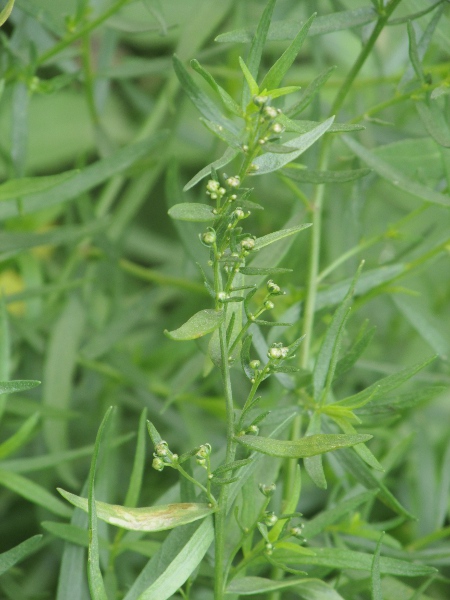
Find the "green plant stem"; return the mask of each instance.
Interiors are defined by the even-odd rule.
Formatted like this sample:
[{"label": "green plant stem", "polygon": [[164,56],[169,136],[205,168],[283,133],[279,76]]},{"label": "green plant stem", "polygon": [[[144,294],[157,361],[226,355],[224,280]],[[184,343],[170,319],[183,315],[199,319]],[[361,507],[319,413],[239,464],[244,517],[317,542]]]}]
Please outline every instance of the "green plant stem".
[{"label": "green plant stem", "polygon": [[36,65],[41,65],[56,55],[76,41],[82,38],[95,29],[106,20],[128,3],[131,1],[129,0],[119,0],[110,7],[110,8],[93,20],[86,24],[84,27],[61,40],[51,48],[38,57],[36,61]]},{"label": "green plant stem", "polygon": [[[319,280],[319,262],[321,246],[321,231],[325,186],[321,184],[316,186],[314,198],[312,204],[312,230],[306,295],[304,307],[303,324],[302,332],[305,338],[300,348],[300,367],[308,368],[314,323],[315,305]],[[368,57],[390,16],[402,0],[391,0],[386,6],[375,26],[369,39],[362,49],[337,94],[330,111],[331,115],[338,113],[352,87],[354,81]],[[291,496],[294,480],[296,461],[291,460],[287,463],[284,485],[283,496],[285,501]],[[325,136],[322,141],[318,164],[319,170],[326,170],[328,165],[331,142],[330,138]],[[291,433],[291,439],[297,439],[300,434],[300,416],[297,416],[294,421]],[[276,600],[274,595],[271,600]]]}]

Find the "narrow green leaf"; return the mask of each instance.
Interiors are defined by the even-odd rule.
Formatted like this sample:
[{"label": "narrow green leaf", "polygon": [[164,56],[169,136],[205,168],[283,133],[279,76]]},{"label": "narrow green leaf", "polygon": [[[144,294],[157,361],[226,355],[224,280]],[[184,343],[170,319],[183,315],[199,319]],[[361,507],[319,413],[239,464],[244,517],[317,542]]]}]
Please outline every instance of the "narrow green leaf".
[{"label": "narrow green leaf", "polygon": [[5,6],[0,13],[0,27],[4,24],[10,15],[14,6],[15,0],[8,0],[7,4]]},{"label": "narrow green leaf", "polygon": [[[112,525],[129,530],[150,532],[168,530],[204,518],[213,513],[214,509],[207,504],[193,503],[183,503],[163,505],[151,507],[130,508],[119,505],[108,504],[100,501],[96,501],[96,510],[98,518]],[[80,497],[58,488],[60,494],[76,507],[88,512],[88,499]]]},{"label": "narrow green leaf", "polygon": [[127,493],[124,502],[125,506],[131,507],[135,507],[138,502],[143,481],[143,477],[146,457],[146,426],[147,422],[146,418],[148,409],[144,408],[141,413],[138,429],[138,434],[137,438],[135,455]]},{"label": "narrow green leaf", "polygon": [[123,600],[167,600],[173,596],[197,567],[206,553],[214,538],[214,530],[211,517],[203,520],[199,526],[195,524],[175,529],[164,541],[160,549],[152,558],[134,582]]},{"label": "narrow green leaf", "polygon": [[418,101],[415,106],[426,129],[432,138],[440,145],[447,148],[450,148],[450,129],[447,121],[443,113],[439,109],[438,104],[434,102],[429,103]]},{"label": "narrow green leaf", "polygon": [[309,169],[290,169],[288,168],[283,171],[283,175],[284,175],[294,180],[306,183],[320,184],[325,183],[333,183],[335,184],[344,183],[356,180],[366,176],[371,173],[371,169],[366,168],[349,170],[335,171],[328,170],[320,171]]},{"label": "narrow green leaf", "polygon": [[356,284],[362,269],[363,262],[358,269],[343,300],[337,309],[323,339],[315,364],[313,374],[313,392],[316,402],[325,402],[327,393],[331,386],[338,358],[339,351],[345,324],[349,316],[350,304],[352,299]]},{"label": "narrow green leaf", "polygon": [[280,230],[266,235],[256,239],[254,249],[258,250],[273,243],[286,237],[290,236],[299,232],[311,226],[311,223],[307,223],[298,226],[287,229]]},{"label": "narrow green leaf", "polygon": [[302,581],[302,578],[288,578],[278,581],[261,577],[251,576],[248,576],[232,580],[226,590],[226,594],[252,595],[259,593],[266,593],[277,590],[284,589],[291,587]]},{"label": "narrow green leaf", "polygon": [[15,179],[10,180],[0,185],[0,201],[16,200],[26,195],[41,193],[49,190],[56,186],[73,178],[80,171],[72,170],[60,174],[49,176],[35,177]]},{"label": "narrow green leaf", "polygon": [[375,326],[367,330],[368,321],[365,321],[359,331],[355,341],[351,347],[339,361],[336,365],[335,374],[335,380],[354,366],[369,344],[373,337],[376,330]]},{"label": "narrow green leaf", "polygon": [[11,436],[7,440],[0,444],[0,460],[1,460],[13,453],[25,444],[26,444],[36,427],[40,417],[39,413],[36,413],[25,421],[21,427]]},{"label": "narrow green leaf", "polygon": [[181,204],[176,204],[169,209],[168,213],[171,218],[184,221],[199,222],[203,222],[214,221],[217,217],[212,208],[207,205],[198,203],[183,203]]},{"label": "narrow green leaf", "polygon": [[270,438],[257,437],[249,435],[237,436],[234,439],[240,444],[252,450],[273,456],[285,458],[303,458],[317,455],[322,453],[352,446],[359,443],[363,443],[374,437],[366,434],[351,435],[331,434],[319,434],[306,437],[299,440],[292,441],[288,440],[278,440]]},{"label": "narrow green leaf", "polygon": [[375,477],[372,471],[363,461],[358,455],[351,451],[344,449],[340,452],[336,453],[336,458],[343,468],[355,477],[355,479],[364,485],[368,489],[377,491],[378,498],[387,506],[397,513],[410,519],[414,519],[413,515],[403,507],[388,489],[383,482]]},{"label": "narrow green leaf", "polygon": [[[365,553],[349,550],[342,548],[315,548],[315,555],[302,557],[301,562],[305,564],[330,567],[336,569],[346,569],[366,571],[370,572],[372,567],[373,556]],[[389,557],[380,557],[380,573],[385,574],[389,574],[406,577],[417,577],[430,575],[437,572],[435,568]]]},{"label": "narrow green leaf", "polygon": [[150,13],[155,19],[158,23],[161,29],[161,35],[166,36],[167,34],[167,24],[165,20],[160,0],[143,0],[144,5]]},{"label": "narrow green leaf", "polygon": [[307,133],[301,135],[285,142],[284,145],[293,148],[292,154],[282,154],[268,153],[258,156],[253,162],[258,169],[252,175],[260,175],[274,171],[293,161],[304,152],[328,130],[334,121],[334,117],[331,117]]},{"label": "narrow green leaf", "polygon": [[[248,69],[253,79],[257,79],[263,51],[271,22],[276,0],[268,0],[267,4],[258,23],[254,36],[250,36],[251,44],[247,60]],[[248,89],[244,86],[242,94],[242,108],[245,109],[250,99],[250,94]]]},{"label": "narrow green leaf", "polygon": [[35,535],[9,550],[0,554],[0,576],[16,564],[37,550],[41,546],[42,535]]},{"label": "narrow green leaf", "polygon": [[98,430],[95,442],[88,480],[88,499],[86,499],[86,504],[85,511],[88,512],[88,532],[89,536],[88,555],[88,579],[92,600],[108,600],[105,586],[102,575],[100,566],[99,543],[97,521],[97,514],[95,496],[95,479],[98,457],[105,432],[113,407],[109,407],[102,421]]},{"label": "narrow green leaf", "polygon": [[380,399],[376,393],[362,408],[357,409],[357,415],[382,415],[391,416],[398,413],[424,404],[430,401],[445,391],[446,387],[438,385],[432,385],[421,388],[416,388],[409,392],[395,396]]},{"label": "narrow green leaf", "polygon": [[[122,148],[113,154],[90,165],[74,176],[46,191],[23,196],[21,200],[23,214],[32,213],[42,209],[50,207],[72,199],[97,186],[113,176],[121,173],[136,162],[143,158],[163,141],[167,139],[167,132],[160,132],[144,140]],[[17,207],[14,202],[8,202],[0,205],[0,219],[5,219],[18,215]]]},{"label": "narrow green leaf", "polygon": [[215,161],[214,161],[202,169],[184,186],[183,191],[186,191],[190,189],[194,186],[200,181],[206,177],[211,175],[211,169],[221,169],[232,161],[239,153],[236,149],[228,147],[224,154],[224,155]]},{"label": "narrow green leaf", "polygon": [[339,401],[333,404],[351,409],[354,409],[364,405],[369,401],[379,396],[384,396],[410,379],[417,373],[431,363],[436,358],[433,356],[410,367],[404,369],[398,372],[388,376],[376,382],[358,393]]},{"label": "narrow green leaf", "polygon": [[380,536],[373,558],[372,563],[371,574],[372,600],[383,600],[382,588],[381,583],[381,572],[380,567],[381,547],[384,534],[383,532]]},{"label": "narrow green leaf", "polygon": [[267,90],[262,90],[264,93],[264,95],[267,95],[274,99],[287,95],[294,93],[300,90],[302,88],[299,86],[287,86],[282,88]]},{"label": "narrow green leaf", "polygon": [[268,89],[277,88],[285,75],[295,60],[305,40],[311,26],[317,14],[313,14],[301,28],[299,32],[292,42],[272,67],[264,78],[261,84],[261,89]]},{"label": "narrow green leaf", "polygon": [[[311,479],[318,488],[323,489],[327,489],[327,483],[323,465],[323,454],[317,454],[317,455],[305,458],[304,463],[305,469]],[[306,437],[322,434],[321,413],[316,411],[312,414],[305,436]]]},{"label": "narrow green leaf", "polygon": [[[281,114],[276,119],[285,129],[288,132],[306,133],[310,132],[322,123],[317,121],[301,120],[290,120],[285,114]],[[338,123],[333,122],[328,129],[326,133],[339,133],[359,131],[363,130],[364,126],[356,124]]]},{"label": "narrow green leaf", "polygon": [[376,492],[372,490],[372,491],[363,492],[346,500],[340,501],[335,507],[325,509],[315,517],[305,523],[302,535],[308,540],[325,531],[328,526],[335,523],[348,514],[353,514],[358,507],[374,498]]},{"label": "narrow green leaf", "polygon": [[239,56],[239,61],[240,67],[243,73],[249,89],[251,96],[257,95],[259,91],[259,87],[248,68],[243,59]]},{"label": "narrow green leaf", "polygon": [[66,505],[50,493],[42,486],[16,473],[9,472],[2,469],[0,471],[0,485],[2,485],[11,491],[23,497],[32,503],[42,507],[47,510],[59,516],[66,518],[70,516],[71,512]]},{"label": "narrow green leaf", "polygon": [[421,82],[425,82],[425,78],[419,56],[417,45],[416,37],[414,28],[411,21],[407,21],[407,28],[409,43],[409,57],[412,65],[417,77]]},{"label": "narrow green leaf", "polygon": [[36,387],[42,383],[36,380],[12,380],[14,381],[0,382],[0,394],[8,394],[16,392],[22,392]]},{"label": "narrow green leaf", "polygon": [[336,70],[335,65],[325,70],[314,79],[301,94],[299,101],[285,110],[284,114],[291,118],[296,116],[308,107],[308,106],[324,84],[327,82],[332,73]]},{"label": "narrow green leaf", "polygon": [[316,579],[306,579],[304,578],[301,583],[296,586],[295,591],[305,600],[344,600],[344,598],[332,587],[323,581]]},{"label": "narrow green leaf", "polygon": [[266,268],[262,267],[261,268],[255,267],[240,267],[240,271],[242,274],[251,276],[252,275],[258,276],[265,275],[273,275],[285,273],[292,272],[292,269],[285,268],[271,267]]},{"label": "narrow green leaf", "polygon": [[243,112],[239,106],[229,94],[217,83],[213,77],[207,70],[202,67],[198,61],[194,59],[190,63],[193,69],[203,77],[204,79],[220,97],[225,107],[231,112],[237,116],[243,116]]},{"label": "narrow green leaf", "polygon": [[178,341],[191,340],[196,339],[212,332],[219,327],[223,320],[225,315],[223,311],[216,311],[212,309],[205,309],[192,316],[187,322],[177,329],[170,332],[166,330],[164,333],[170,338]]},{"label": "narrow green leaf", "polygon": [[65,523],[50,521],[44,521],[40,523],[44,529],[56,537],[76,545],[87,548],[89,544],[88,531],[81,527]]},{"label": "narrow green leaf", "polygon": [[[347,29],[367,24],[377,19],[377,12],[371,7],[358,8],[358,9],[335,12],[329,15],[316,18],[309,31],[310,36],[324,34]],[[267,41],[285,41],[294,39],[297,36],[299,28],[304,24],[302,22],[294,23],[291,21],[276,21],[271,24],[267,36]],[[216,37],[215,41],[223,43],[247,43],[252,40],[254,28],[247,28],[233,31],[222,34]]]},{"label": "narrow green leaf", "polygon": [[196,108],[204,117],[210,121],[217,123],[226,129],[233,132],[237,132],[235,125],[225,117],[222,114],[217,107],[206,94],[195,82],[188,72],[183,64],[175,54],[173,57],[174,70],[183,88]]},{"label": "narrow green leaf", "polygon": [[418,181],[406,176],[395,168],[390,165],[374,153],[363,146],[348,136],[343,136],[343,140],[352,151],[381,177],[386,180],[394,186],[407,192],[414,196],[426,201],[443,206],[450,206],[450,199],[444,195],[437,192],[430,188],[425,186]]},{"label": "narrow green leaf", "polygon": [[[371,467],[376,470],[383,472],[384,470],[383,466],[379,462],[370,450],[363,444],[358,444],[354,446],[355,452]],[[340,429],[346,434],[355,434],[356,431],[352,424],[348,422],[345,418],[332,415],[333,420],[337,423]]]},{"label": "narrow green leaf", "polygon": [[226,143],[229,147],[233,148],[238,151],[242,151],[242,145],[240,140],[238,136],[232,133],[227,130],[221,125],[212,122],[204,118],[200,118],[200,119],[210,131],[220,139]]}]

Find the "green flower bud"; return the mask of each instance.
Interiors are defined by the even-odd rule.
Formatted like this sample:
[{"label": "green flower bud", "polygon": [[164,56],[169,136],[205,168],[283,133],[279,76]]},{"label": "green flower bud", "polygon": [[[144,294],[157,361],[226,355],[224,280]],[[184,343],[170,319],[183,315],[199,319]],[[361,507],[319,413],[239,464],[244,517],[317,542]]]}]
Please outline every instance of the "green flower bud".
[{"label": "green flower bud", "polygon": [[155,447],[155,452],[158,458],[159,457],[163,457],[168,455],[169,451],[167,442],[162,440]]},{"label": "green flower bud", "polygon": [[241,181],[239,176],[232,176],[234,177],[229,177],[226,181],[227,185],[230,187],[234,188],[238,188],[240,185]]},{"label": "green flower bud", "polygon": [[274,133],[279,134],[283,132],[284,128],[280,123],[274,123],[271,128],[271,129]]},{"label": "green flower bud", "polygon": [[264,484],[260,483],[258,487],[260,491],[263,495],[267,497],[272,496],[276,489],[276,487],[275,483],[269,484]]},{"label": "green flower bud", "polygon": [[253,103],[257,106],[263,106],[269,101],[269,97],[268,96],[258,95],[254,95],[252,101],[253,99]]},{"label": "green flower bud", "polygon": [[273,526],[277,523],[278,519],[278,518],[274,512],[272,512],[266,511],[263,518],[263,522],[269,527]]},{"label": "green flower bud", "polygon": [[256,425],[252,425],[247,428],[246,433],[249,435],[258,435],[259,431],[259,427]]},{"label": "green flower bud", "polygon": [[208,231],[204,233],[203,233],[201,237],[203,243],[208,246],[212,246],[215,243],[216,239],[216,234],[212,231]]},{"label": "green flower bud", "polygon": [[240,243],[242,248],[247,251],[251,251],[254,248],[255,244],[255,240],[252,238],[244,238]]},{"label": "green flower bud", "polygon": [[209,444],[203,444],[205,445],[201,445],[196,454],[197,457],[200,458],[205,458],[209,456],[211,452],[211,445]]},{"label": "green flower bud", "polygon": [[255,359],[257,360],[252,360],[249,364],[250,368],[254,370],[258,369],[260,365],[261,364],[259,360]]},{"label": "green flower bud", "polygon": [[269,359],[281,359],[283,356],[282,349],[278,347],[271,347],[268,351],[267,355]]},{"label": "green flower bud", "polygon": [[277,114],[277,109],[271,106],[266,106],[263,110],[264,114],[268,117],[272,119],[276,117],[278,113]]},{"label": "green flower bud", "polygon": [[273,309],[275,305],[274,304],[272,301],[267,300],[264,304],[265,309],[269,310]]},{"label": "green flower bud", "polygon": [[153,460],[152,465],[153,468],[158,471],[162,471],[163,470],[165,465],[164,461],[160,458],[159,457],[155,457]]}]

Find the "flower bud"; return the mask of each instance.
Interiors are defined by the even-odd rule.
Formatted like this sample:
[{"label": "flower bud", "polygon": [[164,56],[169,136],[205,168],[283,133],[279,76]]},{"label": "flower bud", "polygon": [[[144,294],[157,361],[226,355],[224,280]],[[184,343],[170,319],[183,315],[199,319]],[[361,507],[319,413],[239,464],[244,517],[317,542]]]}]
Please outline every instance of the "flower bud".
[{"label": "flower bud", "polygon": [[275,483],[269,484],[264,484],[260,483],[258,487],[260,491],[263,495],[267,497],[272,496],[276,489],[276,487]]},{"label": "flower bud", "polygon": [[249,364],[250,368],[254,370],[258,369],[260,365],[261,364],[259,360],[255,359],[256,360],[252,360]]},{"label": "flower bud", "polygon": [[207,183],[206,188],[208,193],[215,193],[219,190],[220,186],[220,185],[217,181],[210,179]]},{"label": "flower bud", "polygon": [[296,538],[302,537],[303,527],[304,526],[298,526],[294,527],[292,527],[289,529],[289,533],[291,536],[298,537]]},{"label": "flower bud", "polygon": [[284,129],[282,125],[279,123],[274,123],[271,128],[271,129],[274,133],[278,134],[282,133]]},{"label": "flower bud", "polygon": [[161,440],[155,447],[155,452],[158,458],[159,457],[163,457],[168,455],[169,453],[168,445],[166,441]]},{"label": "flower bud", "polygon": [[254,248],[255,244],[255,240],[252,238],[244,238],[240,243],[242,248],[247,251],[251,251]]},{"label": "flower bud", "polygon": [[274,512],[272,512],[266,511],[264,515],[263,520],[264,524],[270,527],[274,526],[277,522],[278,518]]},{"label": "flower bud", "polygon": [[212,246],[215,242],[216,240],[216,236],[215,232],[211,231],[206,231],[208,232],[203,233],[201,237],[203,243],[208,246]]},{"label": "flower bud", "polygon": [[277,114],[277,110],[274,107],[270,106],[266,106],[263,110],[264,114],[268,117],[272,119],[276,117],[278,113]]},{"label": "flower bud", "polygon": [[159,457],[155,457],[153,460],[152,465],[153,468],[158,471],[162,471],[163,470],[165,465],[164,461],[160,458]]},{"label": "flower bud", "polygon": [[196,454],[197,457],[200,458],[205,458],[209,456],[211,452],[211,445],[209,444],[203,444],[205,445],[201,445]]},{"label": "flower bud", "polygon": [[239,220],[245,218],[245,214],[242,208],[237,208],[232,212],[231,216],[236,219]]},{"label": "flower bud", "polygon": [[230,187],[234,188],[238,188],[240,185],[240,177],[238,176],[232,176],[234,177],[229,177],[226,181],[227,185]]},{"label": "flower bud", "polygon": [[256,425],[252,425],[247,428],[246,433],[249,435],[258,435],[259,431],[259,427]]},{"label": "flower bud", "polygon": [[263,106],[269,101],[269,97],[268,96],[258,95],[254,95],[252,101],[253,99],[253,103],[257,106]]},{"label": "flower bud", "polygon": [[281,293],[281,289],[280,286],[279,286],[272,281],[274,280],[268,280],[267,284],[267,288],[270,294],[277,295]]},{"label": "flower bud", "polygon": [[264,306],[266,310],[270,310],[274,308],[275,305],[274,304],[272,301],[266,300],[264,304]]},{"label": "flower bud", "polygon": [[268,351],[267,355],[269,359],[281,359],[283,356],[282,349],[278,347],[271,347]]},{"label": "flower bud", "polygon": [[273,552],[273,545],[271,543],[267,543],[266,542],[265,547],[266,554],[271,555]]}]

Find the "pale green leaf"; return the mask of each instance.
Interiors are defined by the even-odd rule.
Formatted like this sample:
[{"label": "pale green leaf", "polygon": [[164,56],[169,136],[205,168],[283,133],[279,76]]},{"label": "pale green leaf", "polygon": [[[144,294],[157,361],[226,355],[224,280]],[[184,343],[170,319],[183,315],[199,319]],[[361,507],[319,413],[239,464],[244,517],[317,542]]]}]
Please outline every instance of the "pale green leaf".
[{"label": "pale green leaf", "polygon": [[183,191],[186,191],[190,189],[194,186],[200,181],[206,177],[211,175],[211,169],[221,169],[232,161],[239,153],[239,151],[233,148],[228,147],[223,156],[216,160],[211,163],[202,169],[184,186]]},{"label": "pale green leaf", "polygon": [[[201,519],[213,513],[214,509],[207,504],[195,503],[181,503],[147,507],[133,508],[96,501],[97,517],[110,524],[127,530],[144,531],[163,531]],[[73,505],[87,512],[88,508],[88,499],[70,493],[62,489],[58,488],[59,493]]]},{"label": "pale green leaf", "polygon": [[306,437],[295,441],[258,437],[249,435],[237,436],[234,439],[240,444],[251,450],[274,456],[285,458],[301,458],[313,456],[338,449],[352,446],[359,443],[363,443],[374,437],[367,434],[348,435],[334,434],[319,434]]},{"label": "pale green leaf", "polygon": [[165,330],[165,334],[171,339],[179,341],[196,339],[212,332],[220,326],[225,316],[223,311],[217,311],[213,309],[205,309],[192,316],[189,320],[176,330],[170,331]]},{"label": "pale green leaf", "polygon": [[249,89],[251,96],[257,95],[259,91],[259,87],[248,68],[243,59],[239,56],[239,64],[241,69],[243,73]]},{"label": "pale green leaf", "polygon": [[366,168],[362,169],[345,170],[337,171],[325,170],[321,171],[309,169],[291,169],[287,168],[282,172],[284,176],[286,176],[296,181],[315,184],[330,183],[336,184],[340,183],[344,183],[356,180],[366,176],[371,173],[371,169]]},{"label": "pale green leaf", "polygon": [[344,141],[354,153],[381,177],[386,180],[394,186],[408,193],[423,200],[443,206],[450,206],[450,199],[446,196],[430,188],[425,186],[418,181],[406,176],[397,169],[386,162],[373,152],[365,148],[360,144],[348,136],[343,136]]},{"label": "pale green leaf", "polygon": [[1,460],[13,453],[25,444],[27,443],[37,425],[39,418],[39,413],[35,413],[21,425],[19,429],[5,441],[0,444],[0,460]]},{"label": "pale green leaf", "polygon": [[[376,20],[377,16],[376,11],[371,7],[365,7],[357,9],[337,12],[321,17],[317,17],[313,23],[309,31],[310,36],[324,34],[347,29],[367,24]],[[303,22],[295,23],[291,21],[276,21],[271,23],[267,36],[267,41],[281,41],[292,40],[297,36],[299,28],[304,24]],[[216,42],[229,43],[249,43],[252,39],[254,29],[250,28],[228,32],[220,35],[216,38]]]},{"label": "pale green leaf", "polygon": [[26,195],[35,194],[45,192],[56,186],[61,184],[73,178],[80,171],[72,170],[60,174],[49,176],[34,177],[15,179],[10,180],[0,185],[0,201],[5,201],[18,199]]},{"label": "pale green leaf", "polygon": [[299,32],[292,42],[272,67],[264,78],[261,84],[261,89],[269,89],[276,88],[281,82],[283,78],[295,60],[304,42],[316,15],[314,13],[301,28]]},{"label": "pale green leaf", "polygon": [[381,555],[381,546],[384,534],[383,532],[380,537],[372,560],[371,577],[372,596],[372,600],[383,600],[381,581],[380,559]]},{"label": "pale green leaf", "polygon": [[15,0],[8,0],[7,4],[5,6],[0,13],[0,27],[4,24],[10,15],[14,6]]},{"label": "pale green leaf", "polygon": [[195,203],[181,203],[173,206],[169,209],[168,213],[171,218],[184,221],[199,222],[204,222],[213,221],[217,218],[217,214],[214,213],[212,208],[205,204]]},{"label": "pale green leaf", "polygon": [[277,590],[289,588],[296,584],[301,582],[303,578],[288,578],[278,581],[261,577],[252,576],[248,576],[232,580],[228,586],[226,592],[228,594],[251,595],[259,593],[266,593]]},{"label": "pale green leaf", "polygon": [[14,381],[0,382],[0,394],[8,394],[16,392],[22,392],[36,387],[42,383],[36,380],[12,380]]},{"label": "pale green leaf", "polygon": [[205,80],[215,91],[220,97],[224,105],[229,111],[238,116],[243,116],[243,112],[239,106],[229,94],[217,83],[213,77],[207,70],[202,67],[198,61],[194,59],[190,63],[193,69],[202,76]]},{"label": "pale green leaf", "polygon": [[0,554],[0,575],[7,571],[16,564],[37,550],[41,544],[42,535],[35,535],[7,551]]},{"label": "pale green leaf", "polygon": [[290,236],[299,232],[311,226],[311,223],[307,223],[298,226],[287,229],[280,230],[266,235],[256,239],[254,249],[258,250],[273,243],[286,237]]},{"label": "pale green leaf", "polygon": [[327,81],[331,75],[336,70],[336,66],[332,66],[317,76],[307,87],[302,93],[298,102],[284,110],[284,114],[290,117],[294,117],[307,108],[313,99]]},{"label": "pale green leaf", "polygon": [[447,119],[439,109],[438,103],[434,102],[429,103],[418,101],[420,102],[416,102],[416,108],[421,119],[426,129],[432,138],[440,145],[447,148],[450,148],[450,130]]},{"label": "pale green leaf", "polygon": [[307,133],[301,135],[285,142],[284,145],[293,148],[293,152],[289,154],[267,153],[257,157],[253,162],[257,170],[251,175],[260,175],[274,171],[293,161],[304,152],[328,130],[334,121],[334,117],[331,117]]}]

